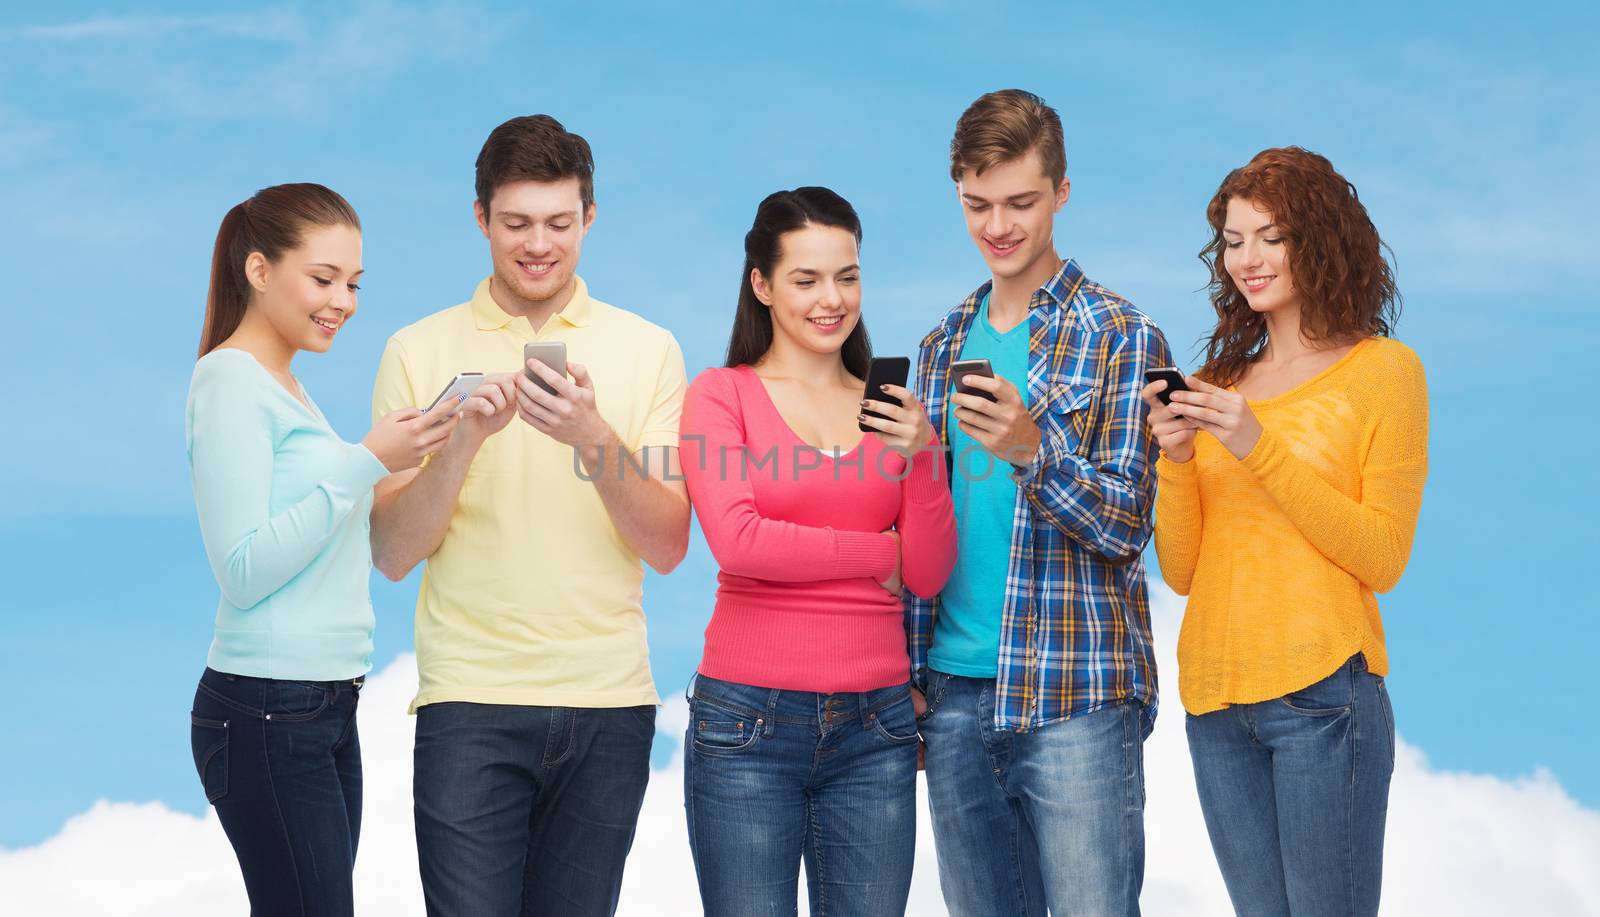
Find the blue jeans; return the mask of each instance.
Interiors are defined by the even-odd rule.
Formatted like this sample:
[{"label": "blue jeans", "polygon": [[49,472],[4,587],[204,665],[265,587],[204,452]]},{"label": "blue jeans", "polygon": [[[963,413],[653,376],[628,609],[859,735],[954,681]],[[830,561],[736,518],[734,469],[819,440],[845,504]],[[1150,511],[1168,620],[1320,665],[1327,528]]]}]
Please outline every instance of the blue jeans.
[{"label": "blue jeans", "polygon": [[191,748],[199,778],[238,857],[253,915],[353,915],[352,871],[359,837],[362,799],[362,774],[356,716],[360,680],[329,682],[275,680],[223,673],[207,668],[199,681],[191,712]]},{"label": "blue jeans", "polygon": [[1214,851],[1235,910],[1239,915],[1374,915],[1378,911],[1388,791],[1394,763],[1395,737],[1392,711],[1383,679],[1368,672],[1363,655],[1357,654],[1326,679],[1281,698],[1187,717],[1187,732],[1199,796]]},{"label": "blue jeans", "polygon": [[911,882],[916,830],[917,735],[908,684],[866,692],[825,694],[754,687],[695,676],[685,756],[685,803],[689,837],[704,910],[707,917],[770,917],[797,913],[799,867],[804,860],[812,916],[903,915]]},{"label": "blue jeans", "polygon": [[609,917],[616,909],[626,861],[649,776],[649,754],[654,735],[655,707],[569,708],[448,702],[419,707],[415,733],[413,790],[416,837],[427,914],[437,917],[534,917],[545,915]]},{"label": "blue jeans", "polygon": [[1152,725],[1143,704],[1129,700],[1024,733],[994,730],[995,681],[930,671],[920,732],[926,744],[926,772],[942,894],[952,917],[1053,915],[1137,915],[1144,860],[1143,806],[1145,802],[1142,745]]}]

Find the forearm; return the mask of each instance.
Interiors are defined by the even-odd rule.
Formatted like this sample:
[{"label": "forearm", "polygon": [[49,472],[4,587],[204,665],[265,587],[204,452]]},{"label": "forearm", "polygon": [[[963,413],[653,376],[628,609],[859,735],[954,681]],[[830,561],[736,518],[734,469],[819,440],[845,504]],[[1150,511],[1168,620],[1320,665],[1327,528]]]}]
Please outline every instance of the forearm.
[{"label": "forearm", "polygon": [[956,533],[951,492],[943,476],[943,453],[927,448],[913,459],[911,472],[902,486],[902,505],[896,529],[901,539],[901,576],[905,587],[917,596],[932,597],[942,590],[953,568],[956,554]]},{"label": "forearm", "polygon": [[1150,487],[1125,471],[1098,468],[1063,446],[1056,447],[1047,440],[1019,483],[1032,509],[1042,520],[1106,559],[1126,562],[1138,556],[1151,536]]},{"label": "forearm", "polygon": [[689,536],[690,503],[668,449],[644,449],[636,454],[629,454],[624,444],[613,434],[611,442],[601,447],[581,448],[578,453],[586,474],[592,480],[611,521],[626,545],[659,574],[670,573],[686,555]]},{"label": "forearm", "polygon": [[371,544],[374,565],[390,580],[400,581],[417,565],[432,555],[442,542],[456,508],[461,487],[479,445],[458,436],[406,481],[380,484],[375,498],[371,519]]},{"label": "forearm", "polygon": [[1154,535],[1157,556],[1163,581],[1179,595],[1188,595],[1198,560],[1203,519],[1195,460],[1179,464],[1163,458],[1157,462],[1158,488],[1156,500]]}]

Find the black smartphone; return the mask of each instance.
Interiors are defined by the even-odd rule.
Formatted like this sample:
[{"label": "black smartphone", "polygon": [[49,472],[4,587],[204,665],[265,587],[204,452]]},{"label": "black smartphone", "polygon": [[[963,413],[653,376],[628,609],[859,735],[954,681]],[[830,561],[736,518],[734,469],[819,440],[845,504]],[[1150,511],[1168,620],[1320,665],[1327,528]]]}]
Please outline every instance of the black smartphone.
[{"label": "black smartphone", "polygon": [[1174,367],[1162,367],[1146,370],[1144,374],[1148,384],[1159,380],[1167,382],[1167,387],[1156,394],[1163,405],[1170,405],[1172,393],[1178,391],[1190,391],[1183,374]]},{"label": "black smartphone", "polygon": [[957,392],[982,398],[993,402],[997,401],[996,397],[990,392],[963,384],[962,378],[967,375],[977,375],[993,378],[994,374],[989,359],[977,359],[973,360],[958,360],[951,364],[950,376],[954,383]]},{"label": "black smartphone", "polygon": [[[910,360],[906,357],[873,357],[870,362],[862,400],[874,400],[904,406],[901,400],[882,391],[881,386],[887,384],[895,385],[903,388],[907,386],[910,369]],[[885,419],[883,415],[875,411],[865,410],[867,416]],[[859,429],[864,432],[873,432],[873,428],[858,422]]]}]

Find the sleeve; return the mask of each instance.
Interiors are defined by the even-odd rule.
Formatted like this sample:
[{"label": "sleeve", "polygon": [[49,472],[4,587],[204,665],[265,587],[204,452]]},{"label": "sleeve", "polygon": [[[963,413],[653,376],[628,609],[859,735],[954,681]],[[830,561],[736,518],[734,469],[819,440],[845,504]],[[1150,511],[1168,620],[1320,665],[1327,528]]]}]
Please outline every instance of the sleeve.
[{"label": "sleeve", "polygon": [[727,371],[712,369],[698,377],[685,398],[680,444],[681,460],[693,508],[712,552],[724,573],[782,583],[871,577],[882,580],[892,574],[897,554],[892,538],[881,533],[849,532],[826,527],[806,526],[762,516],[756,502],[753,480],[739,472],[747,442],[739,399]]},{"label": "sleeve", "polygon": [[1169,351],[1160,330],[1142,321],[1132,334],[1119,340],[1106,368],[1099,428],[1093,432],[1093,446],[1087,459],[1078,455],[1064,437],[1045,436],[1032,463],[1017,474],[1019,486],[1039,517],[1074,540],[1115,563],[1136,559],[1149,540],[1153,524],[1155,442],[1145,423],[1146,409],[1140,397],[1146,368],[1170,365]]},{"label": "sleeve", "polygon": [[390,338],[382,355],[374,385],[372,408],[372,422],[375,423],[385,415],[397,410],[410,407],[425,407],[426,404],[419,405],[406,352],[398,339]]},{"label": "sleeve", "polygon": [[1408,351],[1406,359],[1393,367],[1371,409],[1375,412],[1370,442],[1361,471],[1361,497],[1355,500],[1336,489],[1270,431],[1265,431],[1253,449],[1242,461],[1301,532],[1320,553],[1376,592],[1387,592],[1397,584],[1409,559],[1427,471],[1428,404],[1425,379],[1420,361]]},{"label": "sleeve", "polygon": [[669,333],[665,333],[666,340],[651,397],[651,404],[638,442],[628,444],[630,453],[652,446],[677,448],[679,444],[679,428],[687,386],[687,379],[683,355],[677,340]]},{"label": "sleeve", "polygon": [[1163,581],[1179,595],[1188,595],[1198,561],[1203,518],[1199,490],[1197,458],[1184,463],[1175,463],[1162,456],[1157,462],[1158,486],[1155,506],[1154,541]]},{"label": "sleeve", "polygon": [[927,447],[912,458],[910,470],[901,488],[902,500],[896,527],[901,539],[901,579],[908,590],[920,597],[931,598],[942,590],[953,569],[956,553],[956,531],[951,490],[944,478],[943,453],[937,449],[938,442],[936,438]]},{"label": "sleeve", "polygon": [[256,382],[232,378],[223,364],[212,364],[197,371],[191,401],[191,457],[195,500],[205,550],[225,600],[242,610],[253,607],[295,577],[318,555],[387,470],[365,446],[349,444],[311,492],[276,514],[269,514],[275,454],[275,422],[271,405],[261,396]]}]

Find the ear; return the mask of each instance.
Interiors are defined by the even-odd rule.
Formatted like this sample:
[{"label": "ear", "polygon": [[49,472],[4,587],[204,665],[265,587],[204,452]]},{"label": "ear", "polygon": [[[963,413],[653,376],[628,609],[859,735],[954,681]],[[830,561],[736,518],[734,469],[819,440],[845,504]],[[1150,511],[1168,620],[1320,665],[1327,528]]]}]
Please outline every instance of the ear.
[{"label": "ear", "polygon": [[473,209],[476,222],[481,232],[487,240],[490,236],[490,232],[487,224],[488,216],[481,202],[475,199],[473,203]]},{"label": "ear", "polygon": [[1056,192],[1054,208],[1054,212],[1059,213],[1067,202],[1070,194],[1070,179],[1064,176]]},{"label": "ear", "polygon": [[757,299],[770,308],[772,304],[772,295],[770,286],[758,268],[752,268],[750,278],[753,291]]},{"label": "ear", "polygon": [[264,293],[266,289],[269,262],[261,252],[253,251],[248,255],[244,264],[244,272],[247,282],[257,294]]},{"label": "ear", "polygon": [[591,230],[596,217],[597,207],[596,203],[591,203],[588,207],[586,212],[582,221],[582,232],[585,236]]}]

